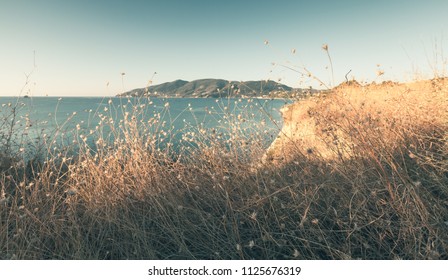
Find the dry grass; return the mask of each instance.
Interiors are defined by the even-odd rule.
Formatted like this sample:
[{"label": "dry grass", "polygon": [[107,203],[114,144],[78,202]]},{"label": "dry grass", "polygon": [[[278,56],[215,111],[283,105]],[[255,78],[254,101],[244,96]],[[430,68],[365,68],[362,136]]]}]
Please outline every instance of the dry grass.
[{"label": "dry grass", "polygon": [[[363,258],[447,258],[448,182],[448,152],[447,148],[448,130],[448,82],[445,78],[429,81],[421,81],[409,84],[384,83],[379,85],[372,84],[364,87],[343,84],[321,97],[316,97],[291,105],[284,109],[285,125],[279,137],[268,152],[265,161],[281,166],[286,170],[302,169],[301,176],[308,185],[314,186],[316,193],[320,198],[314,208],[314,216],[320,221],[324,212],[328,236],[338,236],[337,231],[345,231],[346,235],[341,240],[341,252],[352,252],[347,255],[354,258],[356,251]],[[306,213],[310,216],[311,206]]]},{"label": "dry grass", "polygon": [[390,85],[359,87],[341,86],[321,97],[314,97],[289,106],[285,114],[285,128],[262,164],[258,164],[264,152],[259,133],[248,134],[242,127],[241,117],[230,116],[229,139],[223,143],[215,131],[198,129],[195,134],[186,134],[185,141],[194,142],[197,149],[183,149],[175,158],[168,150],[158,150],[156,144],[162,132],[154,128],[158,121],[142,123],[131,114],[123,120],[120,127],[112,129],[113,138],[104,138],[98,134],[94,153],[81,133],[75,134],[78,152],[76,158],[60,151],[47,161],[3,170],[0,176],[0,259],[7,259],[397,259],[448,259],[448,136],[447,131],[448,83],[441,79],[407,85]]}]

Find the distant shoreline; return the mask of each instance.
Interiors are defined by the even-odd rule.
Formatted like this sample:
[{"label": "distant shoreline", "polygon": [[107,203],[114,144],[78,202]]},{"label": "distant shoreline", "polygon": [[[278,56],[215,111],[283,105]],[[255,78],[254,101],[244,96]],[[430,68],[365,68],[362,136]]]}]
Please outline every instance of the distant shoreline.
[{"label": "distant shoreline", "polygon": [[170,96],[117,96],[30,96],[26,97],[20,96],[0,96],[0,98],[19,98],[23,99],[44,98],[147,98],[170,99],[229,99],[227,98],[234,99],[251,99],[274,100],[295,100],[295,98],[270,97],[263,97],[259,96],[251,97],[239,97],[235,96],[217,97],[192,97],[188,96],[184,97]]}]

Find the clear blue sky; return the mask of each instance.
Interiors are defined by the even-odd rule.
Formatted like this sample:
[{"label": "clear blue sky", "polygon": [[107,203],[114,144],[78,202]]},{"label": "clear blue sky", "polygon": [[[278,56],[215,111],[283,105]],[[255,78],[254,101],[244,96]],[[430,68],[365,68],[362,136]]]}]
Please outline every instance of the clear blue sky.
[{"label": "clear blue sky", "polygon": [[119,0],[102,1],[86,0],[53,1],[49,0],[0,0],[0,96],[18,95],[25,82],[25,74],[32,70],[35,62],[36,67],[25,90],[32,95],[71,96],[84,95],[97,96],[114,95],[122,91],[145,86],[151,78],[157,84],[178,79],[191,80],[203,78],[219,78],[233,80],[281,79],[283,83],[296,87],[303,87],[314,83],[281,65],[285,65],[299,70],[304,66],[325,82],[331,82],[328,58],[322,48],[322,44],[328,44],[334,68],[335,83],[345,80],[344,75],[351,69],[350,78],[366,81],[375,80],[378,68],[386,73],[380,79],[407,80],[420,73],[429,77],[432,73],[430,66],[442,67],[443,49],[448,37],[448,1],[422,0],[329,1],[235,0],[220,1],[204,0],[149,0],[145,1]]}]

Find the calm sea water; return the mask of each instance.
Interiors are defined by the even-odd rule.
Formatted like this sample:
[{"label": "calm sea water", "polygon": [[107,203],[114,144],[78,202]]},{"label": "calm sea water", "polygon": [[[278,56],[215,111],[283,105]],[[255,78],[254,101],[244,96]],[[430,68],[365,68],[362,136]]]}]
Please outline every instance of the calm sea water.
[{"label": "calm sea water", "polygon": [[[212,128],[229,132],[229,126],[236,121],[249,132],[261,128],[266,135],[270,135],[270,139],[274,139],[282,125],[280,109],[291,100],[239,99],[230,98],[216,99],[208,98],[204,99],[184,98],[163,99],[159,98],[106,98],[66,97],[62,98],[50,97],[18,98],[6,97],[0,97],[0,114],[2,121],[0,131],[6,129],[6,123],[12,119],[11,107],[17,106],[16,130],[26,130],[28,139],[56,131],[69,133],[77,128],[86,131],[94,129],[101,123],[107,122],[112,119],[117,125],[127,112],[131,115],[136,112],[137,117],[146,122],[152,119],[158,119],[160,124],[166,127],[165,132],[169,130],[173,139],[179,139],[190,130],[201,128]],[[110,129],[110,125],[106,125],[105,130]],[[23,134],[17,132],[16,137]]]}]

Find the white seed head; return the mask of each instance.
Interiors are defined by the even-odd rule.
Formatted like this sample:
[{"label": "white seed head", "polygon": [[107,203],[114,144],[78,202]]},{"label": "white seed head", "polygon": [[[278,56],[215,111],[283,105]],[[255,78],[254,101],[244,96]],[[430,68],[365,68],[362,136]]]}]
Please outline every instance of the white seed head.
[{"label": "white seed head", "polygon": [[255,242],[252,240],[248,242],[250,243],[248,244],[249,248],[253,248],[255,246]]},{"label": "white seed head", "polygon": [[239,244],[237,244],[236,247],[237,251],[241,251],[242,250],[242,246]]}]

